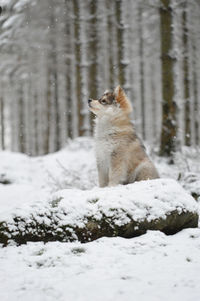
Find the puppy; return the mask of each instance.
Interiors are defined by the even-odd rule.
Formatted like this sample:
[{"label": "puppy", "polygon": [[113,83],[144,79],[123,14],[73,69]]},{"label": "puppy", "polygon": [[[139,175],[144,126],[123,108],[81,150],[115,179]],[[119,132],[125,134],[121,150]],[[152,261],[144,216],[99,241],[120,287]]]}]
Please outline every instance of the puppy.
[{"label": "puppy", "polygon": [[145,149],[140,140],[137,136],[129,116],[132,110],[131,104],[125,93],[121,87],[117,86],[114,92],[105,91],[102,97],[98,100],[89,99],[88,102],[90,111],[91,111],[96,115],[95,124],[96,122],[95,131],[95,147],[99,181],[99,187],[112,186],[120,184],[127,184],[143,180],[154,179],[159,177],[157,170],[147,155]]}]

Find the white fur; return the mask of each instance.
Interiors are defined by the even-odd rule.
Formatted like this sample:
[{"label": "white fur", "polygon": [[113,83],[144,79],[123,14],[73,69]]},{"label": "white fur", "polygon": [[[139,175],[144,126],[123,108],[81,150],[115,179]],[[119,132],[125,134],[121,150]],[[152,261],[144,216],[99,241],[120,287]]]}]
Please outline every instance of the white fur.
[{"label": "white fur", "polygon": [[[115,185],[119,183],[111,183],[108,178],[106,181],[107,176],[108,177],[109,177],[109,173],[111,170],[111,156],[114,150],[119,146],[120,142],[115,139],[112,139],[112,135],[115,134],[119,133],[120,130],[119,127],[113,126],[111,122],[113,115],[117,116],[116,115],[116,111],[120,110],[116,108],[112,111],[110,107],[110,113],[96,118],[95,137],[95,148],[97,165],[99,173],[99,178],[100,186],[107,186],[109,180],[109,185]],[[126,177],[126,173],[125,175],[123,169],[121,172],[121,182],[123,182]]]},{"label": "white fur", "polygon": [[109,116],[106,115],[101,118],[97,118],[96,120],[95,135],[95,150],[96,154],[97,164],[101,166],[101,167],[106,173],[109,168],[111,155],[116,146],[116,142],[115,144],[111,138],[110,140],[110,135],[115,133],[116,132],[116,128],[110,125]]}]

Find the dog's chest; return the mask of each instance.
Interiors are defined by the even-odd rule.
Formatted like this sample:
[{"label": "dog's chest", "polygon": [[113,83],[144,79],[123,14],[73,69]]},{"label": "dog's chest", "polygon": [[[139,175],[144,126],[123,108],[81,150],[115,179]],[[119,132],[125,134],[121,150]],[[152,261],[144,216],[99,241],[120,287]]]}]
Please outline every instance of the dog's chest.
[{"label": "dog's chest", "polygon": [[106,123],[99,123],[96,125],[95,134],[95,147],[97,163],[102,167],[106,169],[107,168],[109,167],[110,163],[111,156],[116,146],[116,142],[113,140],[112,136],[115,131],[115,129],[106,125]]},{"label": "dog's chest", "polygon": [[95,146],[96,156],[98,164],[100,164],[102,166],[108,166],[110,162],[111,155],[114,149],[114,147],[110,141],[106,139],[96,139]]}]

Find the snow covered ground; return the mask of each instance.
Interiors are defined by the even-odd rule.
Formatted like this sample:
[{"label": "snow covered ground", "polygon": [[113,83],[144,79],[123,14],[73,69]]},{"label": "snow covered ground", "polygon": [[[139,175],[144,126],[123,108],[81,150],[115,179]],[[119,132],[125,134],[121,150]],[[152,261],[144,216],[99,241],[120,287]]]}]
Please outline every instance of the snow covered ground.
[{"label": "snow covered ground", "polygon": [[[184,230],[173,236],[168,236],[158,231],[150,231],[144,235],[133,239],[113,238],[103,238],[86,244],[50,242],[46,244],[40,242],[17,246],[12,241],[8,247],[0,247],[0,300],[5,301],[18,300],[23,301],[27,300],[34,301],[56,300],[61,301],[91,301],[97,300],[109,301],[113,300],[118,301],[130,300],[151,301],[169,300],[173,301],[200,301],[200,228]],[[22,208],[29,203],[40,202],[56,191],[67,188],[90,189],[97,185],[97,176],[91,139],[80,139],[68,144],[66,148],[57,153],[37,158],[30,158],[24,155],[5,152],[0,152],[0,182],[9,184],[0,184],[0,211],[1,216],[16,208]],[[181,185],[192,194],[200,194],[200,154],[195,150],[184,149],[182,153],[177,154],[174,165],[169,165],[166,160],[161,159],[152,154],[161,176],[180,180]]]},{"label": "snow covered ground", "polygon": [[160,232],[150,232],[140,237],[132,239],[114,238],[103,238],[93,242],[82,245],[78,243],[64,243],[52,242],[47,244],[39,243],[29,243],[20,247],[12,246],[1,249],[0,256],[1,271],[0,276],[0,301],[17,300],[23,301],[31,300],[52,301],[56,300],[69,301],[79,300],[84,301],[139,300],[166,301],[171,300],[198,301],[200,297],[200,229],[187,229],[173,236],[166,236]]}]

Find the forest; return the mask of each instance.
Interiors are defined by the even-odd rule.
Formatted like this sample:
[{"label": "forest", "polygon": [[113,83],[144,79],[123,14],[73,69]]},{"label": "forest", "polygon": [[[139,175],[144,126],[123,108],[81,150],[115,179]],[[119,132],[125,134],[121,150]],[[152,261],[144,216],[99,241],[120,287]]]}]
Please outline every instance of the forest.
[{"label": "forest", "polygon": [[[199,273],[200,269],[200,64],[200,0],[0,0],[0,300],[5,301],[153,301],[200,301]],[[117,112],[116,116],[108,113],[105,119],[111,128],[97,124],[95,132],[98,139],[93,139],[95,116],[89,111],[88,102],[91,98],[101,100],[94,102],[109,112]],[[106,99],[115,104],[113,111],[101,105],[103,92],[108,89],[115,90],[115,99],[108,94]],[[130,112],[130,104],[124,96],[123,89],[131,102],[134,111]],[[136,130],[137,135],[133,132],[132,121]],[[152,163],[144,152],[144,147]],[[131,121],[127,118],[131,113]],[[142,171],[143,176],[137,176]]]},{"label": "forest", "polygon": [[141,138],[151,145],[156,147],[161,156],[171,156],[173,152],[185,145],[199,148],[200,142],[200,63],[199,57],[200,47],[200,0],[194,0],[150,0],[146,1],[138,0],[50,0],[46,1],[32,0],[1,0],[0,31],[0,149],[21,152],[34,156],[50,153],[61,149],[70,138],[92,135],[93,116],[88,111],[87,101],[88,97],[99,98],[106,89],[112,89],[119,84],[124,88],[133,105],[133,120],[137,131]]}]

